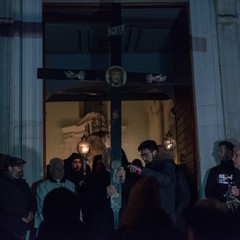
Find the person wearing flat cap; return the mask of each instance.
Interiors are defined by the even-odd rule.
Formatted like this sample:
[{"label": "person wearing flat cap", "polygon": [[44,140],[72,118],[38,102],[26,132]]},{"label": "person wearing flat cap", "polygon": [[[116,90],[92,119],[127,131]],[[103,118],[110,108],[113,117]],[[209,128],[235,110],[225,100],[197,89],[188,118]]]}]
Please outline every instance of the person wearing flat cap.
[{"label": "person wearing flat cap", "polygon": [[36,207],[35,205],[33,196],[30,188],[26,181],[23,178],[23,168],[26,161],[20,158],[11,156],[7,156],[4,163],[4,167],[1,172],[0,177],[0,239],[9,240],[25,240],[29,223],[33,220]]}]

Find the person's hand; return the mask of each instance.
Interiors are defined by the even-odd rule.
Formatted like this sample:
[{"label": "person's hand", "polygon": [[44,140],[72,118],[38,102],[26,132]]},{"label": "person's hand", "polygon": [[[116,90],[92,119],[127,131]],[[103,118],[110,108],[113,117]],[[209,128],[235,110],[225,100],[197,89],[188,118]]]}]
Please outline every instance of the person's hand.
[{"label": "person's hand", "polygon": [[117,178],[118,177],[121,177],[122,184],[123,183],[125,182],[126,175],[126,172],[123,167],[119,167],[116,173]]},{"label": "person's hand", "polygon": [[27,217],[23,217],[22,220],[23,222],[27,224],[33,220],[34,218],[34,213],[30,211]]},{"label": "person's hand", "polygon": [[108,198],[117,193],[117,191],[114,185],[111,185],[107,186],[107,190],[106,188],[107,192],[107,196]]},{"label": "person's hand", "polygon": [[240,196],[240,189],[238,188],[236,187],[238,186],[232,186],[231,190],[232,194],[236,197]]},{"label": "person's hand", "polygon": [[22,219],[22,223],[23,222],[26,224],[28,224],[28,219],[26,217],[22,217],[21,221]]},{"label": "person's hand", "polygon": [[141,168],[132,164],[131,163],[128,167],[129,171],[134,173],[141,174],[142,171]]},{"label": "person's hand", "polygon": [[79,186],[81,187],[84,183],[84,181],[82,180],[80,181],[79,182]]}]

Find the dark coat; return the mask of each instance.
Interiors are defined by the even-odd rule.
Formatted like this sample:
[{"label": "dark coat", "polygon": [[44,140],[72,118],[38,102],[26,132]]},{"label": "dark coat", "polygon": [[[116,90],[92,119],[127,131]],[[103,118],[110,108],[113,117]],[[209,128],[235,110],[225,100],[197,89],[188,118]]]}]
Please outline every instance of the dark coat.
[{"label": "dark coat", "polygon": [[128,201],[132,187],[141,179],[142,179],[142,175],[135,173],[130,172],[128,168],[125,168],[126,174],[125,182],[122,185],[122,205],[121,212],[127,207],[128,203]]},{"label": "dark coat", "polygon": [[36,240],[79,240],[86,239],[86,232],[84,228],[83,224],[80,220],[80,207],[79,202],[77,197],[74,193],[69,190],[65,188],[55,188],[47,194],[44,200],[43,209],[42,211],[44,220],[45,221],[41,222]]},{"label": "dark coat", "polygon": [[[226,181],[225,183],[219,179],[219,177],[225,175],[229,175],[233,174],[238,178],[237,176],[238,174],[236,173],[235,175],[234,173],[234,169],[232,160],[227,160],[229,161],[223,161],[218,165],[210,169],[207,179],[206,185],[205,188],[205,194],[208,198],[212,197],[216,199],[221,202],[226,202],[226,198],[224,196],[228,189],[228,184]],[[238,182],[237,180],[236,183]]]},{"label": "dark coat", "polygon": [[186,214],[186,212],[189,206],[190,202],[190,188],[187,179],[187,175],[185,169],[182,165],[179,165],[175,164],[176,184],[175,202],[176,220],[176,225],[178,228],[179,229],[185,232],[186,226],[185,220]]},{"label": "dark coat", "polygon": [[78,193],[81,194],[82,188],[83,188],[81,182],[83,181],[87,181],[88,178],[91,172],[91,169],[89,165],[87,163],[86,170],[86,176],[84,176],[83,167],[83,165],[79,172],[74,172],[72,169],[72,162],[77,158],[81,159],[81,155],[77,153],[74,153],[70,155],[70,157],[64,160],[64,165],[65,173],[64,178],[69,180],[75,183]]},{"label": "dark coat", "polygon": [[30,211],[35,212],[36,208],[35,202],[30,188],[26,181],[22,179],[13,179],[6,173],[0,174],[0,230],[14,233],[18,235],[22,235],[26,234],[27,229],[29,225],[20,220],[24,217],[27,217]]},{"label": "dark coat", "polygon": [[107,186],[109,186],[111,182],[111,178],[110,174],[102,164],[102,171],[100,172],[95,171],[95,164],[100,159],[94,158],[93,163],[92,169],[92,173],[87,185],[87,194],[88,198],[87,201],[86,216],[85,221],[87,229],[90,235],[89,236],[90,240],[97,240],[106,239],[106,235],[107,236],[112,233],[114,226],[113,212],[111,208],[110,200],[107,196]]},{"label": "dark coat", "polygon": [[87,187],[91,172],[91,169],[89,165],[87,163],[86,168],[86,175],[84,175],[83,166],[82,167],[80,170],[81,171],[74,172],[72,169],[72,162],[77,158],[81,159],[81,155],[77,153],[72,153],[68,158],[64,160],[64,167],[65,171],[64,178],[74,183],[76,187],[77,195],[79,199],[80,203],[83,213],[83,219],[85,216],[85,210],[88,199],[87,192]]},{"label": "dark coat", "polygon": [[147,164],[146,167],[142,168],[142,176],[153,176],[157,178],[160,184],[160,188],[161,198],[162,209],[169,215],[174,223],[175,223],[175,166],[173,160],[169,159],[164,159],[166,160],[155,160]]}]

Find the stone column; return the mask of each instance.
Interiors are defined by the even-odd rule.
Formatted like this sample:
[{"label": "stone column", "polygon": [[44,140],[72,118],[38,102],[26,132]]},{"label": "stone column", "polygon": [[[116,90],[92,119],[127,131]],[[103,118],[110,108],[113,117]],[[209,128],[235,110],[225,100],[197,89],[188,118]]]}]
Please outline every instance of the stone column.
[{"label": "stone column", "polygon": [[220,67],[222,86],[223,109],[226,138],[235,140],[235,144],[239,144],[240,136],[240,128],[239,124],[240,114],[240,104],[239,106],[240,98],[240,83],[239,79],[240,75],[240,67],[239,26],[240,2],[235,0],[217,0],[216,10],[217,26],[219,46]]},{"label": "stone column", "polygon": [[213,152],[216,146],[216,142],[225,138],[222,97],[222,90],[219,65],[218,45],[215,10],[215,1],[207,0],[204,1],[200,0],[189,0],[190,12],[190,29],[192,44],[192,63],[194,87],[195,106],[196,126],[197,127],[196,132],[198,139],[198,155],[196,161],[199,172],[199,196],[204,198],[204,192],[205,182],[208,171],[209,168],[217,164],[213,156]]},{"label": "stone column", "polygon": [[0,52],[1,86],[0,90],[1,96],[0,112],[1,128],[1,132],[0,151],[16,156],[24,158],[27,162],[25,168],[25,177],[30,184],[34,181],[38,180],[41,176],[43,159],[43,104],[42,81],[37,79],[37,68],[42,66],[42,53],[41,10],[42,12],[41,0],[21,0],[17,1],[9,0],[1,0],[0,22],[2,30],[0,37]]}]

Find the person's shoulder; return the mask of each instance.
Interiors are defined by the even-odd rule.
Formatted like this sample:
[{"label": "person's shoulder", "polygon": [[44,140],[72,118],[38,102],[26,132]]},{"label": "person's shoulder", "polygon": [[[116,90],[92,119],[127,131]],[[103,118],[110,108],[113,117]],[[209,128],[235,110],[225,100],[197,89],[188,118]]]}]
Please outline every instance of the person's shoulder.
[{"label": "person's shoulder", "polygon": [[168,167],[167,168],[169,167],[175,169],[175,164],[173,160],[171,159],[163,159],[161,160],[157,159],[154,161],[152,161],[152,166],[157,167],[164,168]]},{"label": "person's shoulder", "polygon": [[209,173],[220,173],[228,171],[232,171],[234,169],[232,160],[227,160],[229,161],[224,161],[217,165],[212,167],[211,169],[210,167]]},{"label": "person's shoulder", "polygon": [[72,180],[65,179],[65,183],[68,185],[73,186],[75,186],[74,182],[70,181]]},{"label": "person's shoulder", "polygon": [[227,170],[232,170],[234,168],[233,161],[232,160],[228,160],[226,161],[222,161],[220,165],[219,166]]},{"label": "person's shoulder", "polygon": [[181,174],[185,174],[187,171],[184,165],[179,164],[175,164],[175,169],[176,173]]},{"label": "person's shoulder", "polygon": [[[151,162],[146,165],[146,168],[149,168],[153,170],[154,171],[159,172],[163,172],[161,173],[166,172],[171,173],[172,177],[174,174],[175,170],[175,166],[173,161],[169,159],[164,159],[166,160],[159,160],[161,161],[155,160]],[[142,170],[143,172],[145,168],[143,168]]]},{"label": "person's shoulder", "polygon": [[210,168],[209,173],[212,173],[222,171],[223,167],[221,164],[219,164]]},{"label": "person's shoulder", "polygon": [[174,159],[174,153],[171,151],[164,151],[160,153],[158,151],[158,154],[156,156],[156,160],[165,160]]},{"label": "person's shoulder", "polygon": [[51,183],[49,179],[45,179],[40,182],[39,183],[37,186],[37,189],[44,188],[47,186],[45,185],[49,185]]}]

